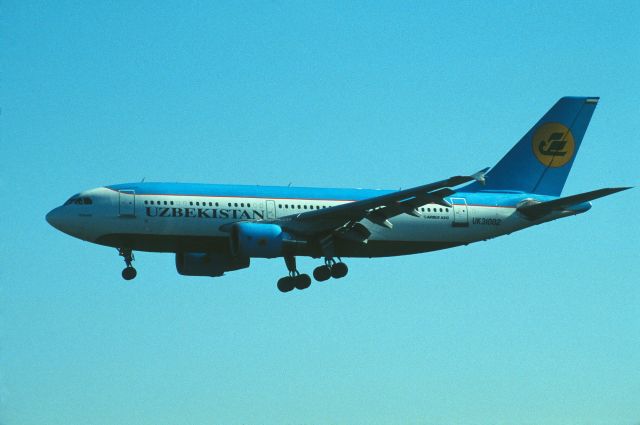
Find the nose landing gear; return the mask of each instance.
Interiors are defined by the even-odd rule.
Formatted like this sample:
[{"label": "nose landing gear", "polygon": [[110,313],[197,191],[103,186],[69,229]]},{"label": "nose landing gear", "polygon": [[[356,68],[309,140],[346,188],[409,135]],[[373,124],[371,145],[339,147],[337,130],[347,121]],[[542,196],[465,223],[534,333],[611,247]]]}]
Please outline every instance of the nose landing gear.
[{"label": "nose landing gear", "polygon": [[128,281],[134,279],[137,275],[136,269],[132,265],[132,261],[135,260],[131,249],[125,248],[119,248],[118,251],[119,255],[123,257],[125,262],[126,266],[122,271],[122,278]]}]

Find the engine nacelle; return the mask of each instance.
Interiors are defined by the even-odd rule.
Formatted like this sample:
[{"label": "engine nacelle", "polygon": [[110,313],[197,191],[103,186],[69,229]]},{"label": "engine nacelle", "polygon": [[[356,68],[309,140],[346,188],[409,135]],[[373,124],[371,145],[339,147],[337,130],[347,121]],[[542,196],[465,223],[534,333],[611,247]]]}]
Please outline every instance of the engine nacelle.
[{"label": "engine nacelle", "polygon": [[292,255],[297,253],[300,248],[304,247],[306,241],[297,241],[290,235],[282,230],[280,226],[273,224],[267,224],[247,222],[236,223],[231,227],[230,246],[232,255],[236,256],[260,258],[274,258],[288,254]]},{"label": "engine nacelle", "polygon": [[226,272],[249,267],[250,261],[249,257],[232,257],[227,254],[211,253],[176,253],[176,268],[179,274],[190,276],[210,276],[214,277],[221,276]]}]

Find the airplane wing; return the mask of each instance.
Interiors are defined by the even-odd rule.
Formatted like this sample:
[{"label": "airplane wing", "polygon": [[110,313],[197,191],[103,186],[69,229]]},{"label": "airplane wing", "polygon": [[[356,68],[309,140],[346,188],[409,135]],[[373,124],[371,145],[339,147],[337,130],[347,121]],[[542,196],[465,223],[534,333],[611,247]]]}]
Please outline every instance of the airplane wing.
[{"label": "airplane wing", "polygon": [[620,187],[616,188],[605,188],[566,197],[559,198],[551,201],[536,203],[520,206],[517,210],[531,220],[539,219],[545,215],[554,211],[561,211],[566,210],[573,206],[625,190],[632,188],[630,187]]},{"label": "airplane wing", "polygon": [[304,236],[310,236],[334,230],[351,223],[355,223],[365,218],[383,227],[392,228],[392,224],[388,219],[404,213],[419,216],[418,207],[430,203],[451,207],[443,198],[456,192],[451,188],[474,180],[483,184],[488,167],[470,176],[455,176],[448,179],[363,200],[343,204],[325,209],[315,210],[283,217],[269,222],[280,225],[286,231]]}]

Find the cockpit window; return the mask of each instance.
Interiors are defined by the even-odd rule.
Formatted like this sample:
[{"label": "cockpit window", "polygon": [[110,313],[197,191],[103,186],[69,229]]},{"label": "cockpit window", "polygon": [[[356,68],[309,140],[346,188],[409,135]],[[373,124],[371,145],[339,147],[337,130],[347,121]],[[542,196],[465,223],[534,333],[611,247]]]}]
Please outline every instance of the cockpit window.
[{"label": "cockpit window", "polygon": [[78,205],[88,205],[92,204],[92,199],[89,197],[81,197],[77,195],[74,195],[68,200],[63,204],[64,206],[73,204]]},{"label": "cockpit window", "polygon": [[63,204],[64,206],[69,205],[74,203],[77,198],[78,200],[78,195],[75,195],[70,198]]}]

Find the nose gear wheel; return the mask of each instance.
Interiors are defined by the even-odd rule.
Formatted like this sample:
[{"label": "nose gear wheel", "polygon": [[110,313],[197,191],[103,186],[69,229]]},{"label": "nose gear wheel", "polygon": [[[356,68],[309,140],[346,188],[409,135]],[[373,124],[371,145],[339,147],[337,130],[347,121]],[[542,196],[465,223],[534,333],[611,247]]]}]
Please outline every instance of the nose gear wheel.
[{"label": "nose gear wheel", "polygon": [[132,265],[132,261],[134,261],[134,258],[132,250],[127,248],[119,248],[118,251],[119,255],[122,256],[125,262],[126,266],[122,271],[122,278],[128,281],[134,279],[137,275],[137,271]]}]

